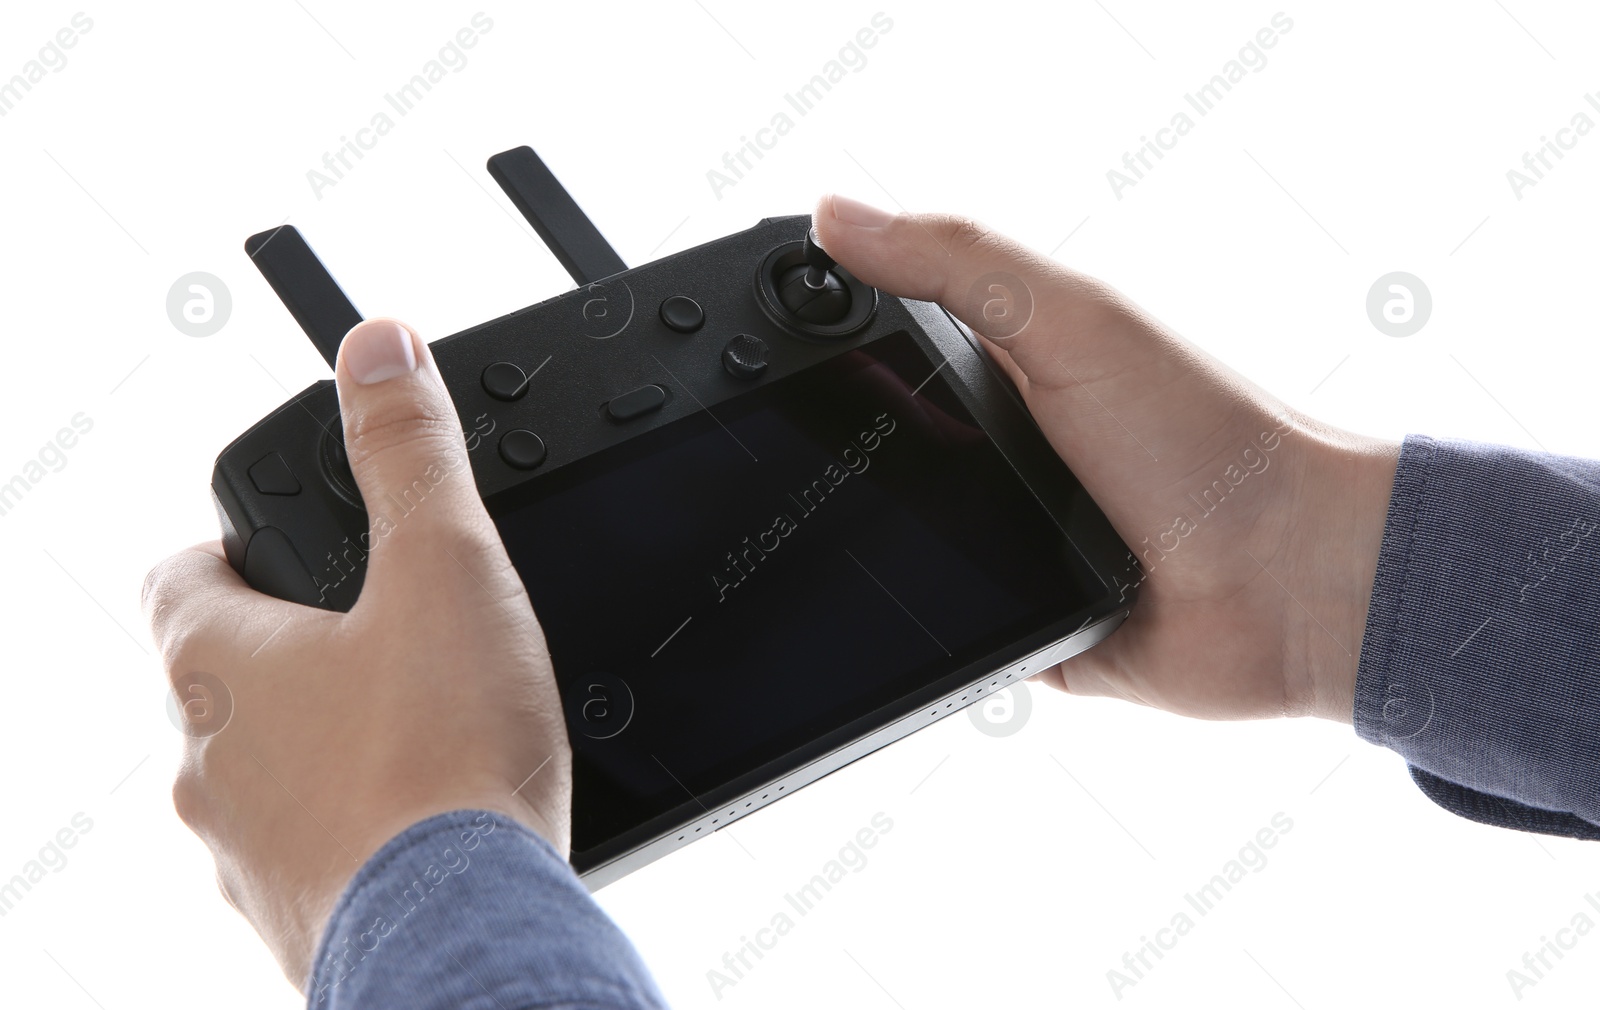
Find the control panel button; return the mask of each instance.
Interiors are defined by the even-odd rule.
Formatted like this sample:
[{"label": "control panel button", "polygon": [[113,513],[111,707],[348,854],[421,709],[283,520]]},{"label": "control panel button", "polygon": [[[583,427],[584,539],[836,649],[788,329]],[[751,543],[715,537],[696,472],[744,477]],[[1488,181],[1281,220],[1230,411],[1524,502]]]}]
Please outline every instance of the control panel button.
[{"label": "control panel button", "polygon": [[267,594],[312,606],[322,595],[289,539],[281,530],[271,526],[258,529],[251,537],[246,548],[243,569],[244,578],[249,585]]},{"label": "control panel button", "polygon": [[660,308],[660,318],[670,328],[681,333],[690,333],[696,331],[703,325],[705,317],[701,306],[691,298],[681,295],[673,295],[663,301]]},{"label": "control panel button", "polygon": [[271,452],[248,468],[248,473],[257,490],[263,494],[288,496],[299,494],[301,485],[278,452]]},{"label": "control panel button", "polygon": [[359,488],[349,464],[348,456],[343,441],[343,427],[340,415],[336,415],[323,422],[321,441],[321,470],[328,484],[343,501],[359,508],[364,507]]},{"label": "control panel button", "polygon": [[501,361],[493,363],[486,367],[482,375],[481,382],[486,392],[494,398],[505,401],[513,401],[521,397],[526,392],[528,384],[526,375],[520,367],[513,363]]},{"label": "control panel button", "polygon": [[499,454],[506,463],[518,469],[531,470],[540,466],[546,457],[546,448],[541,438],[533,432],[525,429],[515,429],[504,434],[499,443]]},{"label": "control panel button", "polygon": [[728,372],[738,378],[749,379],[757,377],[766,369],[768,346],[763,340],[752,335],[740,333],[730,340],[722,352],[722,363]]},{"label": "control panel button", "polygon": [[619,421],[627,421],[659,409],[666,402],[666,393],[663,388],[653,384],[643,386],[614,398],[607,404],[607,411],[610,417]]}]

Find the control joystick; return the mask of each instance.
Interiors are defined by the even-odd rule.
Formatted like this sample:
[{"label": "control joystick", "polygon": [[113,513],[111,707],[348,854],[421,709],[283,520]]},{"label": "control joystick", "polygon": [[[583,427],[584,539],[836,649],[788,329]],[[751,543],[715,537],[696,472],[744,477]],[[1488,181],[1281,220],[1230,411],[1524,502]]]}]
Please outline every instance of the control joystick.
[{"label": "control joystick", "polygon": [[803,243],[803,263],[789,267],[778,281],[778,297],[783,306],[800,321],[811,324],[835,324],[845,317],[851,306],[851,295],[847,286],[834,271],[837,262],[817,243],[815,227],[808,231]]},{"label": "control joystick", "polygon": [[801,241],[791,241],[771,250],[758,269],[756,283],[762,307],[771,319],[793,333],[809,338],[840,339],[860,331],[871,319],[876,307],[877,293],[843,268],[822,248],[812,226]]}]

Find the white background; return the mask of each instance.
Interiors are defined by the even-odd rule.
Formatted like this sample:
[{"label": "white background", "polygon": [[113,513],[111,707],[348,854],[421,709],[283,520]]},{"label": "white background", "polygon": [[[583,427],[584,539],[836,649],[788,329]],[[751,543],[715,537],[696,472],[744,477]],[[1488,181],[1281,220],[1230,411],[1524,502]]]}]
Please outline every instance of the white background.
[{"label": "white background", "polygon": [[[4,347],[0,480],[9,479],[78,411],[94,429],[0,524],[5,661],[0,729],[0,879],[15,873],[78,811],[94,820],[69,859],[0,920],[0,1002],[15,1006],[295,1007],[300,1001],[249,928],[217,895],[209,855],[172,814],[168,790],[181,739],[164,714],[164,683],[137,606],[143,572],[172,549],[216,536],[207,483],[219,448],[327,369],[247,262],[243,237],[287,220],[302,228],[364,312],[396,315],[439,337],[571,286],[486,175],[485,157],[520,143],[534,144],[631,265],[725,235],[770,214],[805,212],[829,188],[892,208],[964,211],[1119,287],[1230,365],[1320,418],[1374,435],[1451,434],[1594,457],[1600,449],[1592,413],[1597,133],[1517,200],[1505,173],[1580,110],[1599,83],[1594,6],[1545,2],[1136,5],[1127,0],[891,6],[672,0],[644,5],[263,3],[105,5],[69,57],[0,120],[6,198],[0,206]],[[1016,736],[991,738],[955,716],[737,824],[600,892],[676,1007],[1117,1006],[1106,974],[1280,810],[1294,821],[1264,869],[1247,878],[1120,1002],[1151,1007],[1503,1006],[1516,1002],[1505,973],[1584,908],[1600,848],[1476,826],[1434,807],[1413,788],[1399,759],[1326,722],[1209,724],[1034,689],[1032,718]],[[1282,8],[1295,27],[1143,182],[1115,197],[1105,175]],[[718,1001],[706,975],[880,810],[895,826],[854,873]],[[306,176],[481,9],[494,20],[463,68],[440,84],[342,181],[316,198]],[[882,9],[894,22],[869,57],[719,200],[705,176]],[[1364,312],[1368,286],[1392,269],[1414,272],[1432,289],[1433,317],[1415,337],[1383,337]],[[195,269],[220,276],[233,293],[232,321],[208,339],[181,335],[166,318],[168,286]],[[80,8],[39,1],[0,14],[0,79],[17,72]],[[1595,992],[1600,936],[1590,934],[1521,1002],[1568,1007]]]}]

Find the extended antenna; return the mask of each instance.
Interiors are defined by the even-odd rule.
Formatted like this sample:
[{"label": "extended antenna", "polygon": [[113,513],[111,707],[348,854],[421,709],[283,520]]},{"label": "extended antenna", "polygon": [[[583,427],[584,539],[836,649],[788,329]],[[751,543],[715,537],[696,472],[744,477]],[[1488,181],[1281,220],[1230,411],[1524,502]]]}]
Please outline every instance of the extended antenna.
[{"label": "extended antenna", "polygon": [[577,283],[582,286],[626,270],[627,266],[531,147],[522,146],[496,155],[488,160],[488,171]]},{"label": "extended antenna", "polygon": [[295,227],[290,224],[249,236],[244,247],[260,272],[330,366],[335,364],[338,348],[345,334],[363,318]]}]

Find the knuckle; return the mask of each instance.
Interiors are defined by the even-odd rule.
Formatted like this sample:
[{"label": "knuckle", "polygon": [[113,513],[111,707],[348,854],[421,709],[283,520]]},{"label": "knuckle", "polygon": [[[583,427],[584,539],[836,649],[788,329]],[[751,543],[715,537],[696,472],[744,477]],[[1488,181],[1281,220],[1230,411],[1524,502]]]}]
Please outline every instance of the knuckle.
[{"label": "knuckle", "polygon": [[157,565],[148,570],[143,579],[140,592],[141,609],[146,613],[150,612],[152,599],[156,592],[161,577],[162,565]]},{"label": "knuckle", "polygon": [[165,620],[163,631],[158,635],[157,644],[169,681],[175,681],[185,674],[201,668],[200,656],[202,652],[202,635],[199,629],[182,626],[171,620]]},{"label": "knuckle", "polygon": [[424,466],[428,460],[446,460],[464,450],[464,438],[455,418],[413,411],[409,412],[360,417],[352,427],[347,440],[347,453],[352,468],[362,468],[375,465],[383,466],[388,459],[407,459]]},{"label": "knuckle", "polygon": [[172,789],[172,800],[175,812],[181,821],[192,830],[197,829],[202,819],[205,805],[203,795],[194,772],[187,769],[180,771],[174,781]]},{"label": "knuckle", "polygon": [[521,589],[521,581],[517,576],[501,540],[480,524],[454,524],[444,535],[443,544],[456,560],[478,579],[491,579],[495,582],[507,582]]},{"label": "knuckle", "polygon": [[240,902],[231,884],[229,876],[224,872],[219,859],[216,871],[215,878],[216,886],[223,899],[236,911],[244,912]]},{"label": "knuckle", "polygon": [[160,643],[163,663],[170,687],[175,688],[186,672],[194,668],[194,659],[195,649],[189,636],[185,635],[173,635],[167,637]]},{"label": "knuckle", "polygon": [[169,600],[171,587],[178,582],[181,569],[189,563],[189,550],[167,557],[147,571],[141,584],[140,597],[141,607],[154,624],[156,617],[164,614],[170,609]]},{"label": "knuckle", "polygon": [[994,234],[988,227],[969,217],[951,214],[944,214],[935,216],[937,227],[933,230],[942,238],[950,253],[956,256],[969,256],[987,251],[994,243]]}]

